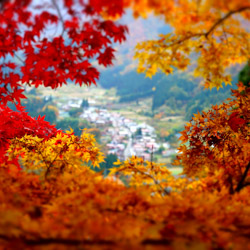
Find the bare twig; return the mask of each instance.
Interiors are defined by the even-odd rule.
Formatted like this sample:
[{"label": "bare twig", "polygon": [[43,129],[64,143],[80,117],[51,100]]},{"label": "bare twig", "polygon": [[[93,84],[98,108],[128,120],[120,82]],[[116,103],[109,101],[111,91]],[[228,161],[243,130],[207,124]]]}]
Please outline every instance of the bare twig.
[{"label": "bare twig", "polygon": [[135,168],[135,171],[139,172],[141,174],[146,176],[150,178],[154,181],[155,185],[157,185],[160,189],[165,195],[169,195],[168,191],[165,190],[161,185],[159,181],[158,181],[151,175],[141,171],[139,169]]},{"label": "bare twig", "polygon": [[236,192],[240,192],[241,189],[250,184],[250,183],[244,183],[246,178],[248,174],[248,172],[250,169],[250,162],[249,162],[242,176],[242,177],[235,190]]},{"label": "bare twig", "polygon": [[25,64],[25,61],[15,53],[14,54],[14,55],[18,60],[24,64]]},{"label": "bare twig", "polygon": [[58,14],[60,20],[62,24],[63,29],[62,32],[61,36],[63,36],[65,29],[64,19],[61,12],[59,7],[56,1],[57,0],[51,0],[53,5],[54,5],[55,8]]}]

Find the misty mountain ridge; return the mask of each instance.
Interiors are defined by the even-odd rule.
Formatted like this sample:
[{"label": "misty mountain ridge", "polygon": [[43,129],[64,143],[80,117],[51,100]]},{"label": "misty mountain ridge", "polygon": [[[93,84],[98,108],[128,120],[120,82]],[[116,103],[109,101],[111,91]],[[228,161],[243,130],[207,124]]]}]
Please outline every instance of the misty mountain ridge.
[{"label": "misty mountain ridge", "polygon": [[[237,76],[240,70],[240,67],[236,67],[232,72],[233,83],[232,86],[224,86],[224,88],[217,91],[216,89],[206,90],[199,84],[199,79],[194,79],[190,74],[188,70],[184,71],[179,71],[175,70],[173,74],[169,75],[158,73],[151,78],[147,78],[144,74],[138,74],[136,69],[137,67],[137,62],[133,58],[135,45],[139,42],[151,39],[156,39],[160,33],[167,33],[171,32],[170,28],[161,20],[157,18],[143,19],[142,18],[134,19],[130,12],[124,17],[125,23],[129,23],[129,33],[127,36],[127,41],[120,45],[116,45],[116,60],[114,60],[113,66],[104,69],[100,68],[101,73],[99,83],[103,87],[108,89],[113,88],[117,88],[117,95],[120,96],[120,102],[126,102],[137,101],[144,98],[151,97],[153,101],[151,109],[154,111],[163,105],[169,106],[172,114],[180,114],[181,110],[183,115],[185,113],[186,119],[190,119],[193,113],[205,109],[213,104],[217,104],[230,97],[230,88],[236,88]],[[197,60],[195,54],[193,60]]]}]

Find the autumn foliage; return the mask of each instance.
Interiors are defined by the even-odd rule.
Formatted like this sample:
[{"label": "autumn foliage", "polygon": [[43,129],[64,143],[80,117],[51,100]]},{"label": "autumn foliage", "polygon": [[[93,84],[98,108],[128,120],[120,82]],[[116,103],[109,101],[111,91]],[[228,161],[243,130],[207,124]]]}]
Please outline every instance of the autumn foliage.
[{"label": "autumn foliage", "polygon": [[[95,62],[106,67],[112,64],[114,56],[114,42],[124,42],[127,28],[116,21],[124,12],[124,8],[132,8],[135,16],[146,15],[151,12],[161,17],[173,27],[173,34],[162,35],[158,41],[147,41],[137,46],[136,56],[139,60],[139,70],[150,76],[160,70],[169,75],[174,68],[185,69],[191,62],[190,57],[197,58],[197,63],[192,66],[196,75],[205,79],[205,87],[221,87],[223,82],[230,83],[230,77],[226,70],[233,64],[245,62],[249,59],[249,35],[244,26],[250,15],[250,5],[248,1],[193,1],[117,0],[61,1],[1,0],[0,5],[0,52],[1,60],[0,81],[0,185],[0,246],[10,249],[38,248],[43,249],[67,249],[74,247],[113,249],[157,249],[250,249],[250,187],[250,93],[249,84],[238,83],[238,89],[232,91],[232,98],[206,112],[195,114],[182,133],[179,154],[175,163],[184,166],[183,175],[173,177],[166,166],[141,159],[135,156],[123,162],[118,161],[107,178],[93,170],[103,161],[103,155],[96,143],[94,136],[84,130],[80,137],[75,136],[73,131],[61,132],[40,117],[31,118],[20,104],[20,99],[24,98],[24,86],[60,87],[70,79],[81,86],[95,84],[99,76]],[[15,102],[17,110],[12,110],[6,105]]]},{"label": "autumn foliage", "polygon": [[238,192],[246,186],[250,184],[248,176],[248,172],[250,167],[250,140],[249,136],[250,130],[249,126],[250,116],[250,89],[245,87],[241,82],[236,90],[232,90],[232,94],[233,98],[226,103],[214,106],[208,112],[196,113],[191,121],[187,123],[180,139],[183,143],[179,148],[182,154],[177,156],[184,168],[184,173],[190,176],[196,176],[209,178],[212,185],[221,189],[221,186],[228,187],[231,193]]},{"label": "autumn foliage", "polygon": [[[207,88],[221,88],[223,83],[227,84],[231,84],[231,77],[227,70],[233,64],[246,62],[249,58],[249,32],[246,28],[248,24],[250,8],[249,1],[239,1],[235,0],[227,1],[224,0],[220,1],[190,1],[182,0],[177,3],[173,0],[167,1],[142,0],[131,1],[135,9],[134,15],[146,15],[151,12],[161,17],[174,28],[173,32],[168,34],[160,34],[158,40],[152,40],[143,42],[137,45],[135,56],[139,61],[138,72],[144,72],[150,77],[159,71],[168,74],[172,73],[174,69],[184,70],[191,66],[195,77],[200,77]],[[195,58],[196,63],[193,63]]]}]

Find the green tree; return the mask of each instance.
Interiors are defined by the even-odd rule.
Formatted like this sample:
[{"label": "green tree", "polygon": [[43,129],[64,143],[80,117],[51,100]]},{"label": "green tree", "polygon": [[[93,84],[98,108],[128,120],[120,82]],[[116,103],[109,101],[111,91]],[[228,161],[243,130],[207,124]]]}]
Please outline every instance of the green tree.
[{"label": "green tree", "polygon": [[45,116],[45,120],[51,123],[51,124],[55,124],[57,120],[57,117],[55,109],[52,109],[48,107],[46,107],[40,114],[41,116]]},{"label": "green tree", "polygon": [[39,115],[46,104],[46,101],[40,97],[32,95],[27,99],[23,100],[22,103],[25,107],[26,111],[28,112],[31,117],[37,117]]},{"label": "green tree", "polygon": [[79,117],[80,113],[81,115],[82,109],[83,108],[74,108],[70,109],[68,113],[69,113],[69,114],[72,118],[76,118]]},{"label": "green tree", "polygon": [[249,87],[250,85],[250,60],[247,65],[243,68],[239,75],[239,81],[243,83],[244,85]]},{"label": "green tree", "polygon": [[83,99],[81,104],[81,108],[85,108],[89,107],[89,104],[87,99]]},{"label": "green tree", "polygon": [[115,162],[119,159],[118,158],[116,154],[108,154],[105,159],[105,162],[100,163],[100,168],[98,169],[95,168],[95,170],[99,171],[103,171],[103,173],[105,176],[108,175],[110,167],[111,168],[115,166],[113,166],[114,162]]},{"label": "green tree", "polygon": [[64,131],[69,130],[71,127],[74,131],[75,135],[80,136],[82,132],[82,129],[87,128],[87,129],[91,128],[91,126],[88,121],[82,119],[74,118],[69,117],[69,118],[62,119],[56,122],[56,127]]},{"label": "green tree", "polygon": [[71,128],[73,129],[75,134],[79,136],[81,135],[81,130],[79,128],[79,119],[75,118],[67,118],[57,121],[56,126],[57,128],[62,130],[65,131],[70,129]]},{"label": "green tree", "polygon": [[142,136],[142,129],[140,128],[138,128],[135,133],[135,136]]}]

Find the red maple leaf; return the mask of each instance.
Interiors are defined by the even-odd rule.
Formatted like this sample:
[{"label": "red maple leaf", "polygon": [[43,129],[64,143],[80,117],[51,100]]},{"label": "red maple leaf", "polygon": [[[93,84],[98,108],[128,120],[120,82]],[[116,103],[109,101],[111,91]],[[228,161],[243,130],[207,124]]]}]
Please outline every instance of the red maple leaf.
[{"label": "red maple leaf", "polygon": [[229,125],[231,129],[235,132],[239,131],[238,130],[241,126],[242,125],[246,123],[246,121],[240,117],[238,112],[233,112],[230,116],[228,122]]}]

